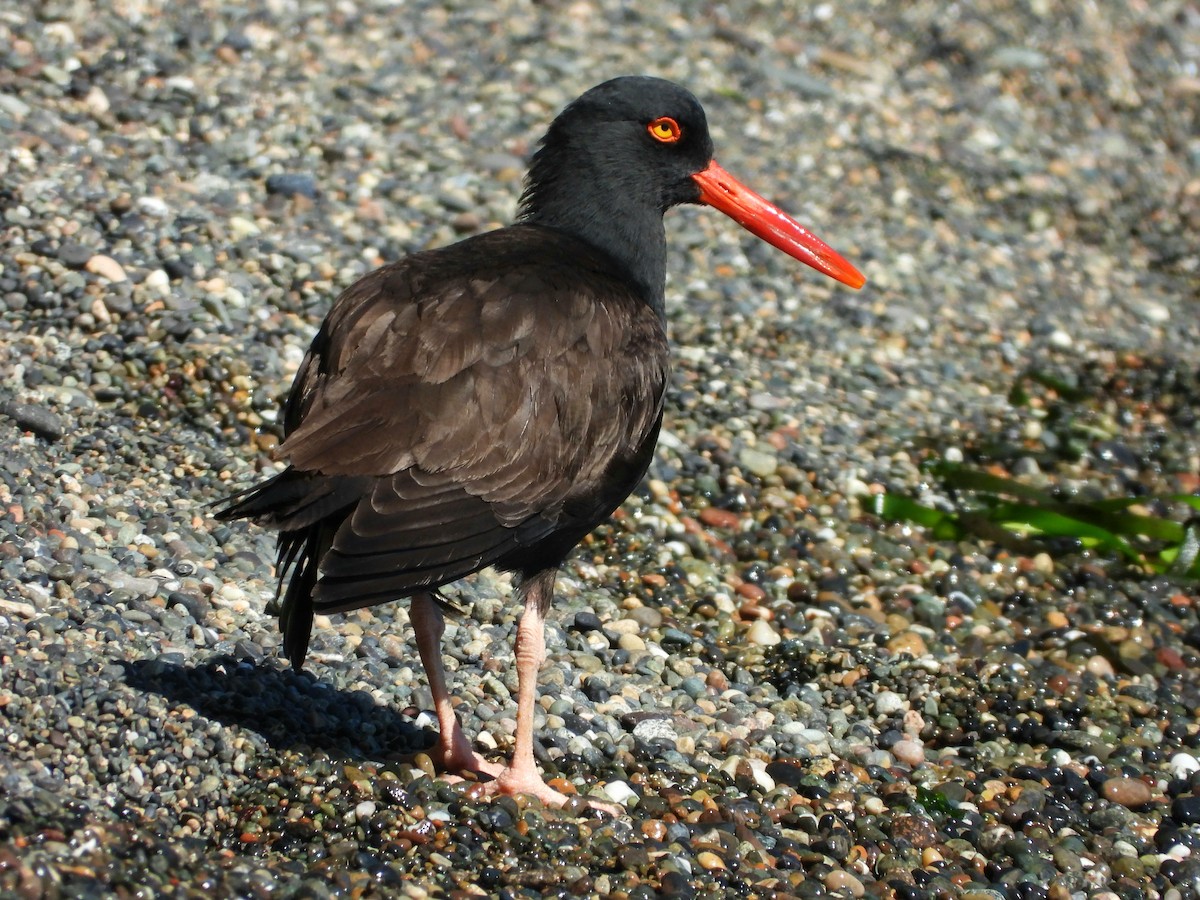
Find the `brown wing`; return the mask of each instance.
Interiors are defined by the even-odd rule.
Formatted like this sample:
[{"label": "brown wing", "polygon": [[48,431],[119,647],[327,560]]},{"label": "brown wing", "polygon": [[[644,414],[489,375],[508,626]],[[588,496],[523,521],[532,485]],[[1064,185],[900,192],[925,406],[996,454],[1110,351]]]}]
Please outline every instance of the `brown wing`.
[{"label": "brown wing", "polygon": [[[286,412],[287,436],[278,451],[298,473],[369,486],[338,528],[321,562],[315,602],[323,610],[350,608],[453,580],[564,529],[587,531],[634,485],[622,484],[615,500],[604,499],[606,474],[644,457],[644,445],[658,425],[666,376],[667,344],[659,319],[602,257],[567,237],[533,226],[516,226],[388,266],[356,283],[338,299],[300,370]],[[595,520],[566,522],[586,509]]]}]

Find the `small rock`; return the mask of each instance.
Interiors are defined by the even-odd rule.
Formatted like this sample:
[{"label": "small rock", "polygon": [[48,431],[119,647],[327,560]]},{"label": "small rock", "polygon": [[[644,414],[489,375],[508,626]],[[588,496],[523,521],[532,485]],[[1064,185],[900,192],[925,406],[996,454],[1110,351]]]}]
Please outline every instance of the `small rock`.
[{"label": "small rock", "polygon": [[936,825],[930,818],[920,815],[899,815],[893,821],[891,827],[891,837],[902,839],[916,848],[921,849],[934,845],[938,838],[938,831]]},{"label": "small rock", "polygon": [[58,87],[66,87],[70,82],[70,75],[66,70],[58,66],[51,64],[46,64],[41,69],[41,77]]},{"label": "small rock", "polygon": [[483,223],[478,214],[471,212],[463,212],[455,216],[451,224],[455,232],[459,234],[466,234],[477,230],[482,227]]},{"label": "small rock", "polygon": [[255,222],[243,216],[235,216],[228,218],[228,225],[232,236],[236,238],[242,238],[251,237],[259,234],[261,230]]},{"label": "small rock", "polygon": [[140,212],[146,215],[157,218],[167,218],[170,214],[170,207],[165,201],[158,197],[154,196],[142,196],[137,201],[137,206]]},{"label": "small rock", "polygon": [[898,761],[914,767],[924,762],[924,744],[918,740],[905,739],[896,742],[891,749],[892,754]]},{"label": "small rock", "polygon": [[622,781],[613,781],[606,783],[603,787],[603,791],[613,801],[623,805],[628,805],[630,800],[636,800],[638,796],[634,790],[626,783]]},{"label": "small rock", "polygon": [[1135,305],[1134,310],[1137,315],[1145,321],[1152,324],[1163,324],[1170,321],[1171,317],[1170,310],[1164,305],[1155,301],[1143,300]]},{"label": "small rock", "polygon": [[744,618],[770,618],[770,610],[756,605],[768,597],[766,592],[759,586],[750,582],[743,582],[737,586],[736,591],[738,595],[752,601],[742,606],[740,611]]},{"label": "small rock", "polygon": [[30,110],[30,106],[13,95],[5,93],[0,93],[0,112],[9,115],[15,120],[19,122],[29,115]]},{"label": "small rock", "polygon": [[127,278],[126,273],[120,264],[113,258],[102,254],[97,254],[90,257],[84,266],[86,271],[100,276],[112,282],[124,282]]},{"label": "small rock", "polygon": [[640,629],[653,629],[661,627],[664,619],[663,614],[658,610],[651,607],[642,606],[629,611],[628,618],[636,622]]},{"label": "small rock", "polygon": [[84,99],[84,104],[90,113],[98,116],[106,114],[110,109],[111,105],[110,101],[106,93],[98,85],[92,85]]},{"label": "small rock", "polygon": [[113,589],[126,590],[141,596],[153,596],[159,588],[159,582],[151,577],[141,577],[130,575],[124,572],[117,571],[109,574],[104,579]]},{"label": "small rock", "polygon": [[1037,70],[1045,68],[1050,63],[1046,55],[1035,49],[1017,46],[1010,46],[997,49],[992,55],[988,62],[991,68],[1003,70]]},{"label": "small rock", "polygon": [[907,654],[915,658],[919,658],[926,655],[928,651],[926,643],[920,635],[911,630],[904,630],[888,640],[886,646],[889,652],[894,655]]},{"label": "small rock", "polygon": [[1174,778],[1184,779],[1188,778],[1195,772],[1200,770],[1200,760],[1191,754],[1183,752],[1179,752],[1172,756],[1169,764]]},{"label": "small rock", "polygon": [[60,246],[57,253],[57,257],[62,264],[72,269],[83,269],[94,255],[90,249],[75,241],[67,241]]},{"label": "small rock", "polygon": [[142,284],[148,289],[155,291],[161,294],[169,293],[170,285],[170,278],[164,269],[155,269],[148,274]]},{"label": "small rock", "polygon": [[646,649],[645,641],[637,634],[628,632],[620,634],[618,641],[618,648],[628,651],[637,651]]},{"label": "small rock", "polygon": [[879,715],[892,715],[903,710],[907,707],[907,702],[897,693],[893,691],[882,691],[876,696],[874,704],[875,712]]},{"label": "small rock", "polygon": [[1150,786],[1139,779],[1124,777],[1114,777],[1106,780],[1103,784],[1101,790],[1104,797],[1111,802],[1130,808],[1140,807],[1149,803],[1153,798],[1153,792]]},{"label": "small rock", "polygon": [[600,630],[602,626],[601,620],[594,612],[588,611],[580,611],[575,615],[571,629],[572,630],[584,633],[596,631]]},{"label": "small rock", "polygon": [[315,199],[317,193],[317,188],[315,180],[312,175],[296,173],[282,173],[269,176],[266,180],[266,189],[268,194],[291,197],[297,195]]},{"label": "small rock", "polygon": [[785,761],[776,760],[767,765],[765,771],[777,784],[783,784],[794,789],[803,784],[807,774],[801,766]]},{"label": "small rock", "polygon": [[740,517],[737,513],[715,507],[707,507],[701,510],[698,517],[703,524],[715,527],[732,529],[736,527],[740,521]]},{"label": "small rock", "polygon": [[355,820],[360,822],[373,816],[376,811],[376,805],[374,801],[366,800],[357,804],[355,808]]},{"label": "small rock", "polygon": [[666,740],[674,743],[678,738],[678,734],[670,718],[662,718],[656,717],[641,720],[632,728],[632,734],[637,740],[649,743],[655,740]]},{"label": "small rock", "polygon": [[739,462],[742,467],[760,478],[765,478],[775,474],[778,466],[778,458],[774,453],[770,453],[754,448],[744,448],[739,455]]},{"label": "small rock", "polygon": [[0,414],[12,419],[22,429],[50,441],[60,439],[66,431],[61,417],[45,407],[14,402],[0,403]]},{"label": "small rock", "polygon": [[779,644],[782,639],[780,635],[766,619],[756,619],[747,630],[746,637],[748,643],[758,646],[773,646]]},{"label": "small rock", "polygon": [[1200,796],[1190,795],[1175,798],[1171,806],[1171,817],[1183,825],[1194,825],[1200,822]]},{"label": "small rock", "polygon": [[832,892],[847,892],[852,898],[864,897],[865,889],[862,881],[852,874],[844,870],[837,869],[828,873],[825,877],[825,886]]}]

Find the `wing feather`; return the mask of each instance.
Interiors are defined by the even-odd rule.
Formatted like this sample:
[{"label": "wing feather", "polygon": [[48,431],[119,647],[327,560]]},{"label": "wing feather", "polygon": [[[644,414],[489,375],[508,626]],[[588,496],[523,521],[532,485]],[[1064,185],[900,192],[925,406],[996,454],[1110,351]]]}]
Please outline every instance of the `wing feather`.
[{"label": "wing feather", "polygon": [[[335,303],[297,374],[285,412],[285,438],[277,453],[308,480],[355,484],[356,493],[336,511],[332,539],[303,543],[322,550],[316,584],[303,560],[298,566],[318,611],[343,610],[435,587],[546,541],[561,555],[617,503],[605,476],[619,470],[631,490],[646,466],[646,445],[658,429],[667,374],[667,343],[660,320],[607,258],[570,237],[525,224],[490,233],[441,250],[419,254],[368,275],[347,289]],[[308,509],[328,505],[314,492]]]}]

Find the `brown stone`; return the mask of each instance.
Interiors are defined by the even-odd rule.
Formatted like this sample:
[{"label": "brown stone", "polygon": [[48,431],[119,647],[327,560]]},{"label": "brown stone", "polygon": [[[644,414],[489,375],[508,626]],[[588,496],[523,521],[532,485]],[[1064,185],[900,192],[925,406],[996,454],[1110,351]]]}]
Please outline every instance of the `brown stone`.
[{"label": "brown stone", "polygon": [[699,518],[702,523],[711,527],[725,528],[730,529],[736,527],[740,521],[740,517],[737,513],[715,507],[708,507],[700,511]]},{"label": "brown stone", "polygon": [[1120,777],[1114,777],[1108,779],[1103,783],[1101,793],[1108,801],[1130,808],[1140,807],[1150,803],[1153,798],[1153,790],[1148,784],[1136,778]]}]

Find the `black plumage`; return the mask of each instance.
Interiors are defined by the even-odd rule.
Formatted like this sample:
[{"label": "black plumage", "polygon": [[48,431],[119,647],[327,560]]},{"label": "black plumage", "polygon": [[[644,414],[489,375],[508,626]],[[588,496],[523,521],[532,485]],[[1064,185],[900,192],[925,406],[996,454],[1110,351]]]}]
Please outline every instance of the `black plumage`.
[{"label": "black plumage", "polygon": [[[337,298],[300,368],[285,408],[285,438],[277,452],[290,466],[275,477],[230,499],[218,518],[246,518],[279,531],[279,573],[284,589],[280,615],[286,652],[297,668],[303,661],[314,616],[412,596],[413,619],[442,722],[441,762],[497,775],[497,789],[530,791],[553,803],[562,799],[537,776],[530,750],[533,683],[544,652],[541,631],[557,568],[576,543],[619,505],[645,475],[661,425],[669,362],[663,312],[666,209],[681,202],[705,202],[723,210],[772,243],[855,286],[863,282],[853,267],[715,166],[703,111],[691,93],[659,79],[623,77],[585,93],[555,120],[533,161],[516,224],[439,249],[415,254],[363,277]],[[526,612],[518,637],[517,660],[521,680],[516,755],[508,770],[480,760],[466,744],[450,706],[440,662],[441,620],[433,599],[435,589],[491,565],[516,573]]]}]

